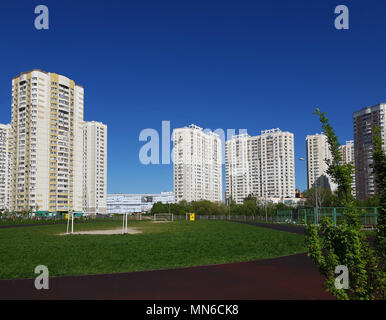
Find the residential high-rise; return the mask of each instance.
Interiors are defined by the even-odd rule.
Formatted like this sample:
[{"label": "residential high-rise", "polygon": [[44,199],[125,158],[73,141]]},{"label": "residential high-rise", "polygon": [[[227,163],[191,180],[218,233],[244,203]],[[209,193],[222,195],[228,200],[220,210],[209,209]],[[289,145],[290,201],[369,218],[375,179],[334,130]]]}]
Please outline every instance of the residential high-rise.
[{"label": "residential high-rise", "polygon": [[84,179],[83,212],[88,215],[103,214],[107,214],[107,206],[106,202],[107,196],[107,127],[105,124],[98,122],[93,121],[89,122],[85,122],[84,129]]},{"label": "residential high-rise", "polygon": [[307,135],[306,140],[307,162],[307,173],[308,189],[315,187],[318,188],[325,188],[329,189],[333,191],[338,187],[332,180],[327,173],[328,166],[327,165],[326,160],[331,158],[331,154],[328,143],[326,135],[322,134],[316,134],[314,135]]},{"label": "residential high-rise", "polygon": [[386,103],[382,103],[377,105],[366,107],[358,111],[353,113],[354,144],[355,154],[356,192],[357,199],[364,200],[377,194],[377,188],[374,174],[371,167],[373,163],[374,131],[375,126],[379,127],[381,134],[384,149],[386,145],[386,122],[385,124]]},{"label": "residential high-rise", "polygon": [[9,142],[10,124],[0,124],[0,210],[5,210],[9,209],[9,198],[10,176],[10,165],[9,146]]},{"label": "residential high-rise", "polygon": [[81,212],[83,204],[83,115],[84,95],[83,88],[67,77],[57,74],[35,69],[34,70],[22,73],[12,80],[12,170],[11,209],[17,211],[32,209],[53,213],[61,213],[73,210]]},{"label": "residential high-rise", "polygon": [[260,136],[250,136],[246,134],[235,136],[226,142],[226,199],[231,198],[238,203],[242,203],[244,198],[251,194],[258,197],[280,198],[295,197],[295,179],[294,156],[294,135],[289,132],[282,132],[280,129],[262,130]]},{"label": "residential high-rise", "polygon": [[174,187],[175,201],[178,202],[182,200],[190,201],[207,200],[215,202],[222,201],[222,148],[220,136],[212,132],[204,132],[202,128],[191,124],[189,127],[174,129],[173,134],[173,142],[174,148],[173,152],[174,170]]},{"label": "residential high-rise", "polygon": [[[352,163],[355,167],[355,153],[354,142],[355,141],[351,140],[350,141],[346,141],[346,144],[340,146],[339,149],[341,153],[342,157],[342,160],[343,164]],[[352,191],[352,194],[355,198],[356,194],[355,171],[355,168],[354,167],[354,172],[352,175],[352,183],[351,187]]]},{"label": "residential high-rise", "polygon": [[[229,199],[230,195],[232,195],[232,200],[238,203],[242,203],[243,201],[248,195],[257,193],[257,185],[252,183],[253,176],[252,175],[252,142],[251,137],[247,134],[242,134],[238,135],[234,135],[231,139],[226,141],[225,146],[225,160],[226,194],[226,199]],[[257,162],[258,158],[253,157]],[[259,166],[253,168],[256,170]]]}]

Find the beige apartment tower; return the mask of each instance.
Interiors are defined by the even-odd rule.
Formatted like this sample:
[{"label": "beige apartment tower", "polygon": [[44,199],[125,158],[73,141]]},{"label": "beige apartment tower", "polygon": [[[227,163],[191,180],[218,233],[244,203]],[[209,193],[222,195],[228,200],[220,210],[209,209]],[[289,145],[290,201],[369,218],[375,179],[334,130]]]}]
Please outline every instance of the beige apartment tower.
[{"label": "beige apartment tower", "polygon": [[12,80],[12,111],[11,136],[12,144],[11,159],[12,163],[11,178],[11,210],[18,211],[31,209],[51,214],[64,213],[70,210],[81,212],[83,207],[83,122],[84,96],[83,87],[77,84],[72,80],[64,76],[35,69],[31,71],[22,73]]},{"label": "beige apartment tower", "polygon": [[105,124],[98,122],[92,121],[90,122],[85,122],[84,129],[84,180],[83,212],[88,215],[107,214],[107,209],[106,201],[107,195],[107,127]]}]

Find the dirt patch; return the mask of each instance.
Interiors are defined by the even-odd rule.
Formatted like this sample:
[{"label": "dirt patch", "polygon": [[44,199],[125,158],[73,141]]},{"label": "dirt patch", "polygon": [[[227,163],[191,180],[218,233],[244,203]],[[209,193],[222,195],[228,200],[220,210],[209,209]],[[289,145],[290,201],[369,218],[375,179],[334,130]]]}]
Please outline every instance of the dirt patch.
[{"label": "dirt patch", "polygon": [[[72,234],[81,235],[111,235],[122,234],[122,228],[117,228],[119,229],[102,230],[98,230],[80,231],[75,232]],[[129,234],[138,234],[143,232],[135,228],[128,228],[126,233]],[[58,235],[67,235],[67,233],[62,233]]]}]

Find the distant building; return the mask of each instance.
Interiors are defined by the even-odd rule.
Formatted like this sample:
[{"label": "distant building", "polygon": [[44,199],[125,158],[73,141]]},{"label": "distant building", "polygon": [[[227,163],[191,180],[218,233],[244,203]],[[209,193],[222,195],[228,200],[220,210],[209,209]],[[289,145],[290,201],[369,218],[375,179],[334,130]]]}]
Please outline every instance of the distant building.
[{"label": "distant building", "polygon": [[192,124],[188,127],[174,129],[173,134],[173,139],[174,149],[173,154],[174,168],[174,191],[176,203],[182,200],[190,201],[208,200],[214,202],[218,202],[222,201],[222,146],[220,136],[212,132],[206,132],[201,128]]},{"label": "distant building", "polygon": [[308,189],[315,187],[320,188],[322,187],[333,191],[336,190],[337,186],[332,180],[330,176],[327,173],[328,166],[326,160],[332,158],[327,139],[327,136],[323,134],[316,134],[314,135],[307,135],[306,140],[307,162],[307,175]]},{"label": "distant building", "polygon": [[[343,164],[351,163],[355,166],[355,153],[354,142],[355,141],[351,140],[350,141],[346,141],[346,144],[340,146],[339,149],[342,155],[342,158]],[[352,194],[355,198],[356,194],[356,190],[355,173],[355,167],[352,175],[352,183],[351,187],[352,191]]]},{"label": "distant building", "polygon": [[107,211],[106,199],[107,195],[107,126],[100,122],[91,121],[91,122],[84,122],[83,140],[84,150],[84,179],[83,212],[88,215],[105,214]]},{"label": "distant building", "polygon": [[257,199],[260,203],[265,204],[266,202],[275,204],[279,204],[281,203],[290,206],[300,205],[305,203],[306,199],[304,198],[290,197],[286,198],[280,197],[279,198],[275,197],[263,198],[265,197],[257,197]]},{"label": "distant building", "polygon": [[4,210],[9,209],[10,194],[9,190],[11,185],[10,177],[11,178],[10,172],[11,168],[10,161],[11,157],[10,156],[9,146],[10,130],[11,126],[8,124],[0,124],[0,210]]},{"label": "distant building", "polygon": [[113,214],[136,213],[150,211],[153,205],[158,202],[167,203],[174,203],[174,196],[173,192],[162,192],[159,194],[111,194],[107,195],[107,214]]},{"label": "distant building", "polygon": [[287,132],[283,132],[279,129],[273,129],[269,130],[263,130],[259,136],[250,136],[247,134],[236,135],[226,142],[225,158],[226,164],[226,199],[231,198],[237,203],[241,204],[246,197],[251,194],[258,197],[273,197],[278,198],[295,197],[295,179],[294,156],[294,137],[293,133]]},{"label": "distant building", "polygon": [[356,195],[358,200],[364,200],[377,194],[377,188],[374,174],[371,167],[373,163],[374,131],[374,127],[377,126],[380,128],[382,138],[383,148],[386,149],[386,122],[385,124],[386,103],[382,103],[377,105],[365,108],[353,113],[354,145],[355,153]]}]

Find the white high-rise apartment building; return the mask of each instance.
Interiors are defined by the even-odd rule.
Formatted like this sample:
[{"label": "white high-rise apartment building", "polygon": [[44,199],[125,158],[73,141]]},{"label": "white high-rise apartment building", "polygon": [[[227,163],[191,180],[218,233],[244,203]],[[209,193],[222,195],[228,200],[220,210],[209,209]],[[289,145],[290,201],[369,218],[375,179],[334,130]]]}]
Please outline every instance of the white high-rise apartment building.
[{"label": "white high-rise apartment building", "polygon": [[9,209],[9,204],[10,172],[10,157],[9,148],[10,140],[9,142],[10,130],[10,124],[0,124],[0,210],[5,210]]},{"label": "white high-rise apartment building", "polygon": [[[351,140],[350,141],[346,141],[346,144],[340,146],[339,149],[341,153],[342,157],[342,160],[343,164],[352,163],[355,167],[355,155],[354,142],[355,141]],[[352,191],[352,194],[355,198],[356,194],[355,171],[355,168],[354,167],[354,172],[352,175],[352,183],[351,187]]]},{"label": "white high-rise apartment building", "polygon": [[283,198],[295,196],[295,178],[294,155],[294,135],[289,132],[282,132],[280,129],[262,130],[260,136],[250,136],[245,134],[234,136],[226,142],[226,199],[231,198],[238,203],[242,203],[244,198],[251,194],[260,198],[266,197],[271,198]]},{"label": "white high-rise apartment building", "polygon": [[101,214],[107,214],[107,206],[106,202],[107,196],[107,126],[100,122],[90,121],[92,122],[85,122],[84,129],[84,181],[83,212],[88,215]]},{"label": "white high-rise apartment building", "polygon": [[202,128],[191,124],[190,126],[173,130],[173,142],[174,148],[173,152],[174,170],[174,187],[175,201],[178,202],[182,200],[190,201],[207,200],[215,202],[222,201],[222,148],[220,136],[212,132],[204,132]]},{"label": "white high-rise apartment building", "polygon": [[306,140],[307,162],[307,173],[308,189],[315,187],[320,189],[321,187],[329,189],[333,191],[337,188],[336,184],[332,182],[331,177],[328,176],[327,171],[328,167],[325,159],[331,159],[331,154],[328,143],[326,134],[316,134],[314,135],[307,135]]},{"label": "white high-rise apartment building", "polygon": [[386,103],[382,103],[377,105],[361,109],[353,114],[353,121],[355,153],[356,193],[357,199],[364,200],[377,194],[378,193],[375,176],[372,169],[373,161],[373,143],[374,127],[377,126],[380,130],[384,150],[386,147]]},{"label": "white high-rise apartment building", "polygon": [[251,194],[256,194],[257,185],[252,185],[252,162],[252,144],[251,137],[247,134],[241,134],[239,135],[234,135],[230,140],[226,141],[225,148],[225,161],[226,191],[226,199],[228,199],[230,195],[232,195],[232,199],[238,203],[242,203],[247,196]]},{"label": "white high-rise apartment building", "polygon": [[17,211],[33,208],[38,211],[43,211],[53,213],[59,213],[71,210],[81,212],[83,205],[83,117],[84,89],[72,80],[64,76],[35,69],[31,71],[22,73],[12,80],[12,172],[11,209]]}]

